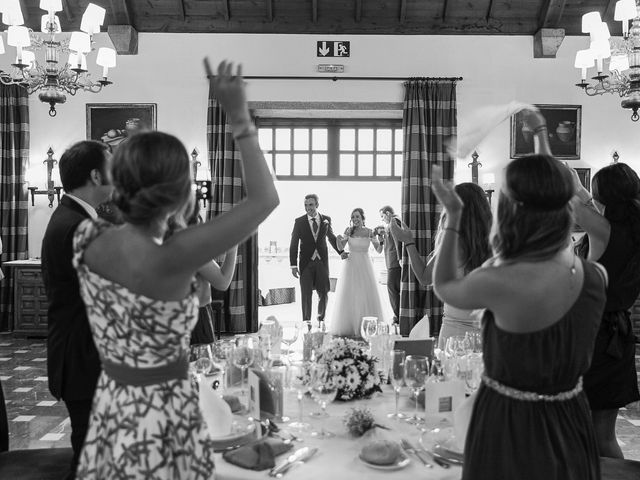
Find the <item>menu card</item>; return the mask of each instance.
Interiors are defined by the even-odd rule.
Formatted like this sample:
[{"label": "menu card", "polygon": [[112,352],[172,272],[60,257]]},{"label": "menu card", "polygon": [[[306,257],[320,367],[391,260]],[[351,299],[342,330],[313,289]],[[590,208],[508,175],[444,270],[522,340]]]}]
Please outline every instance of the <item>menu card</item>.
[{"label": "menu card", "polygon": [[461,380],[450,380],[448,381],[427,383],[425,389],[425,415],[434,416],[448,419],[453,421],[453,413],[465,398],[465,382]]}]

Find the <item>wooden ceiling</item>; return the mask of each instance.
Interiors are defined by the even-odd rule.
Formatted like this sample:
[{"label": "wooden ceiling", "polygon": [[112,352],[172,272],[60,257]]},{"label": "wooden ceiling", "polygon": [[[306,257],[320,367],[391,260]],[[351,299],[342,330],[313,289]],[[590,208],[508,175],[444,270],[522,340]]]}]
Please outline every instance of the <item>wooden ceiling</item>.
[{"label": "wooden ceiling", "polygon": [[[602,1],[592,0],[317,0],[92,0],[107,9],[104,31],[108,25],[130,25],[139,32],[204,33],[346,34],[430,34],[533,35],[541,28],[563,28],[566,35],[581,35],[581,15],[592,10],[599,10],[605,21],[612,23],[615,0]],[[62,0],[64,10],[59,14],[63,31],[78,30],[82,14],[90,0]],[[40,17],[44,12],[39,9],[39,0],[20,0],[25,18],[25,25],[39,31]]]}]

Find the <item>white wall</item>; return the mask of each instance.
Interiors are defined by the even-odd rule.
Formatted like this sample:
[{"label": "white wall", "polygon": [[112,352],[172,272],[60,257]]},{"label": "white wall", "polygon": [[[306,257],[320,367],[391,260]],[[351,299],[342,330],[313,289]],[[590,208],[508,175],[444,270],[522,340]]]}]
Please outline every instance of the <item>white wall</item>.
[{"label": "white wall", "polygon": [[[58,157],[67,146],[86,137],[84,104],[93,102],[158,103],[158,129],[178,135],[190,151],[194,147],[206,152],[206,110],[208,86],[200,60],[208,54],[213,65],[225,58],[243,62],[246,75],[313,75],[318,63],[340,63],[345,65],[345,74],[356,76],[464,76],[458,87],[458,123],[463,130],[474,109],[516,100],[533,103],[582,104],[582,160],[571,162],[575,167],[592,167],[592,173],[610,162],[610,154],[615,149],[635,170],[640,170],[640,160],[635,154],[640,146],[639,124],[630,122],[630,113],[620,108],[618,97],[587,98],[575,85],[578,75],[572,64],[575,50],[586,47],[586,37],[565,38],[556,59],[533,59],[532,37],[504,36],[384,36],[169,34],[140,34],[138,56],[120,56],[112,77],[114,84],[99,94],[80,93],[59,107],[57,118],[48,117],[48,107],[33,97],[30,104],[31,120],[31,162],[40,173],[47,148],[52,145]],[[402,82],[350,81],[327,82],[254,80],[248,86],[249,100],[256,101],[402,102]],[[399,204],[400,192],[393,198],[391,192],[385,192],[385,200],[371,202],[371,208],[363,204],[363,192],[354,189],[352,198],[345,193],[348,184],[320,184],[298,187],[282,182],[283,188],[291,189],[291,196],[283,191],[283,212],[294,202],[290,212],[302,213],[301,193],[314,190],[320,193],[324,207],[333,196],[345,208],[326,212],[346,224],[351,207],[364,206],[370,214],[381,203]],[[505,122],[492,132],[478,148],[484,166],[481,173],[498,172],[509,157],[509,124]],[[51,211],[44,196],[39,196],[29,215],[30,256],[39,256],[41,239]],[[316,40],[351,40],[351,58],[330,61],[315,57]],[[458,164],[458,180],[468,180],[470,176],[465,160]],[[3,55],[0,66],[7,71],[8,55]],[[287,212],[287,237],[291,218]],[[45,182],[43,172],[37,185]],[[268,241],[270,233],[262,239]]]}]

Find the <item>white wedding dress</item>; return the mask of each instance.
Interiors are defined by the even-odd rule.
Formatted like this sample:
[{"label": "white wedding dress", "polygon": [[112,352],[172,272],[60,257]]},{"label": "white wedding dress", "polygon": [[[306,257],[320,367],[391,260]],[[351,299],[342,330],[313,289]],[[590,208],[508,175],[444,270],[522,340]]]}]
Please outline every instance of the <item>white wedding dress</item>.
[{"label": "white wedding dress", "polygon": [[342,272],[337,282],[335,303],[328,329],[330,334],[344,336],[355,336],[360,337],[360,327],[363,316],[376,316],[379,321],[383,321],[383,311],[371,259],[368,252],[371,240],[367,237],[348,237],[349,257],[343,261]]}]

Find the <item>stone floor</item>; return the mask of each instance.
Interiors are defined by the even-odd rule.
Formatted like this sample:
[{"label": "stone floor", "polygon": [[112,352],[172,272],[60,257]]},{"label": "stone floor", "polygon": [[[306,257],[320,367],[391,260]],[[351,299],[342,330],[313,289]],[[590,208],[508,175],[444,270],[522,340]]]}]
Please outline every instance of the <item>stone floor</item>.
[{"label": "stone floor", "polygon": [[[10,334],[0,334],[0,379],[6,400],[9,424],[11,449],[30,448],[63,447],[70,446],[70,424],[64,404],[55,400],[49,393],[46,372],[46,344],[44,339],[16,339]],[[617,435],[626,458],[640,460],[640,401],[620,410],[616,427]],[[282,323],[299,321],[299,306],[295,304],[260,307],[259,314],[260,320],[274,314]],[[640,348],[635,361],[640,371]],[[331,312],[329,304],[328,319]]]}]

